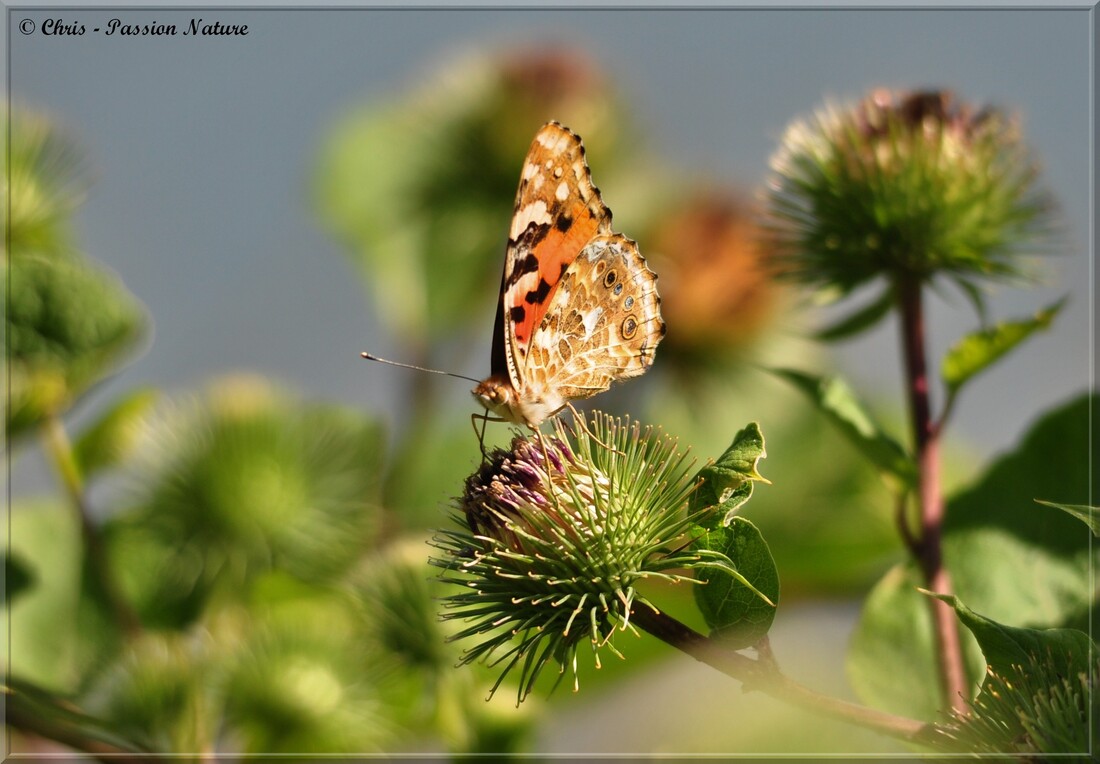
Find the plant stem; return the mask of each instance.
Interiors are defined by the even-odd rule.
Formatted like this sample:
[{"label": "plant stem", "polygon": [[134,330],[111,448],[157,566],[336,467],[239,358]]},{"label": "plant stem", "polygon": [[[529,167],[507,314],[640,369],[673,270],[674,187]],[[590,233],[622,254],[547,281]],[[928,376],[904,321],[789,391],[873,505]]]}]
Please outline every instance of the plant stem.
[{"label": "plant stem", "polygon": [[904,741],[928,745],[938,737],[937,727],[921,721],[893,715],[843,700],[819,694],[782,674],[773,660],[754,660],[738,653],[693,630],[670,616],[641,603],[631,612],[632,623],[654,636],[700,661],[743,683],[745,691],[758,690],[786,702],[829,717],[861,726]]},{"label": "plant stem", "polygon": [[[939,594],[952,595],[951,579],[942,558],[942,531],[944,511],[940,474],[939,429],[931,417],[921,280],[915,277],[898,279],[897,288],[901,318],[901,332],[906,390],[911,417],[918,479],[916,494],[919,508],[919,534],[906,540],[921,569],[927,589]],[[933,620],[936,651],[944,703],[959,712],[965,712],[969,695],[958,625],[953,609],[945,603],[929,597]]]},{"label": "plant stem", "polygon": [[62,423],[56,415],[45,420],[44,429],[45,448],[52,459],[67,493],[77,513],[83,537],[87,566],[116,623],[125,636],[131,639],[140,635],[142,628],[136,612],[125,598],[111,573],[99,532],[91,517],[85,494],[82,476],[73,454],[72,446]]},{"label": "plant stem", "polygon": [[135,764],[152,764],[160,759],[131,742],[111,733],[103,721],[85,715],[77,709],[40,689],[21,682],[16,685],[4,684],[2,692],[5,709],[5,721],[10,729],[34,737],[59,743],[75,751],[83,752],[105,762],[121,760]]}]

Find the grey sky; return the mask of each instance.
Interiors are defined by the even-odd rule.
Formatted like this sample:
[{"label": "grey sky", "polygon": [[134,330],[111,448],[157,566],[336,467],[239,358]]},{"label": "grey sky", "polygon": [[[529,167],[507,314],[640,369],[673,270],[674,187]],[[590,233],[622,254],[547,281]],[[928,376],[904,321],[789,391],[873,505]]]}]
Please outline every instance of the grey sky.
[{"label": "grey sky", "polygon": [[[139,383],[186,391],[227,370],[255,370],[314,396],[334,398],[371,411],[392,407],[395,381],[382,382],[356,357],[360,348],[384,348],[360,287],[336,244],[321,232],[308,207],[308,183],[318,148],[333,120],[352,108],[397,97],[456,55],[552,38],[578,46],[602,63],[624,91],[652,151],[686,171],[722,177],[750,188],[760,183],[784,125],[830,98],[852,99],[875,87],[951,87],[965,100],[1002,105],[1021,114],[1026,138],[1044,164],[1044,180],[1061,203],[1067,252],[1048,262],[1049,283],[1037,290],[1002,290],[991,306],[995,319],[1022,316],[1068,292],[1072,300],[1053,331],[1030,341],[1025,350],[997,367],[960,406],[957,431],[988,453],[1012,443],[1037,413],[1089,385],[1092,268],[1090,262],[1090,42],[1093,32],[1088,9],[712,9],[376,10],[353,9],[167,10],[153,9],[8,8],[8,79],[13,100],[45,111],[74,130],[92,158],[98,178],[77,222],[79,239],[87,252],[114,270],[150,309],[157,332],[149,350],[99,393],[92,404]],[[862,383],[889,391],[898,378],[892,325],[838,351],[839,361]],[[108,37],[90,31],[109,22],[185,24],[192,17],[250,26],[246,38]],[[935,356],[976,321],[960,299],[957,306],[933,306],[932,343]],[[41,24],[55,18],[89,28],[83,36],[43,36]],[[465,371],[475,376],[487,371],[490,327],[485,327],[485,358],[471,358]],[[455,406],[473,407],[465,387],[456,386]],[[23,18],[36,22],[34,34],[18,32]]]}]

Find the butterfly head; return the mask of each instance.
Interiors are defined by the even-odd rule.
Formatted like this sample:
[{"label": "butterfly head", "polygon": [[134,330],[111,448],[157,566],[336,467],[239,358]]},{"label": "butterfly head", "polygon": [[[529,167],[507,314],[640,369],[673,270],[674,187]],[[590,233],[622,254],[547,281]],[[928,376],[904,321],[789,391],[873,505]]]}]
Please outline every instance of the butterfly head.
[{"label": "butterfly head", "polygon": [[488,412],[498,415],[509,421],[519,422],[513,417],[513,405],[517,397],[514,389],[510,382],[501,375],[495,374],[478,383],[472,391],[473,396]]},{"label": "butterfly head", "polygon": [[534,395],[520,396],[513,385],[505,376],[495,374],[482,381],[472,390],[472,394],[487,411],[500,417],[506,421],[535,428],[565,405],[566,401],[555,395]]}]

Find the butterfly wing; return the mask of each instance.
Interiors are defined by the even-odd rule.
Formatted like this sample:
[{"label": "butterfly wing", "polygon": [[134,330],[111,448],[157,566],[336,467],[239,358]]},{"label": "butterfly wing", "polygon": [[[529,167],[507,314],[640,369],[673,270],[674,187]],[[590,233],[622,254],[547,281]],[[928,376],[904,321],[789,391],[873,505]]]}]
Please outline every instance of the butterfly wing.
[{"label": "butterfly wing", "polygon": [[586,398],[606,390],[613,381],[643,374],[652,363],[656,347],[665,333],[656,286],[656,276],[648,267],[635,242],[619,234],[600,234],[587,244],[563,275],[542,322],[533,335],[530,344],[526,397],[531,401],[541,401],[546,410],[557,410],[569,400]]},{"label": "butterfly wing", "polygon": [[593,184],[580,137],[556,122],[549,122],[538,131],[527,154],[518,188],[503,273],[498,317],[493,340],[492,372],[496,377],[506,375],[515,390],[522,391],[526,384],[532,336],[541,325],[564,275],[586,245],[598,234],[610,233],[611,215]]}]

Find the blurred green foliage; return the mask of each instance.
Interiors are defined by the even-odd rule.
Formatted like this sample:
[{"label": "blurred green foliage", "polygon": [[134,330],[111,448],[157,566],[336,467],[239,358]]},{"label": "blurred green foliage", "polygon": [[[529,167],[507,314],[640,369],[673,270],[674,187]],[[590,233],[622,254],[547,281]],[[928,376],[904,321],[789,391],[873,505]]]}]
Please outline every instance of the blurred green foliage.
[{"label": "blurred green foliage", "polygon": [[[75,469],[61,498],[18,499],[12,508],[8,582],[8,706],[38,733],[65,728],[64,744],[195,754],[381,752],[440,745],[465,753],[515,752],[528,742],[537,711],[483,703],[492,678],[477,667],[456,669],[459,653],[436,616],[443,589],[427,566],[426,528],[443,521],[438,502],[456,494],[478,458],[466,411],[443,411],[430,374],[411,379],[393,454],[378,419],[330,403],[303,399],[259,377],[217,379],[204,391],[167,397],[153,390],[125,391],[74,434],[68,457]],[[539,124],[557,118],[584,136],[596,181],[618,214],[615,227],[636,239],[657,273],[669,332],[654,371],[600,400],[660,424],[699,454],[722,453],[731,422],[763,421],[773,448],[766,471],[773,484],[755,491],[751,518],[775,559],[785,598],[851,596],[890,571],[870,596],[860,638],[875,644],[861,670],[889,681],[871,693],[889,707],[901,681],[926,682],[930,672],[903,673],[922,653],[917,611],[897,601],[906,582],[887,489],[850,439],[830,429],[787,384],[743,362],[779,367],[824,366],[817,353],[775,326],[776,309],[792,302],[770,277],[767,256],[740,192],[667,172],[623,126],[636,123],[599,66],[571,49],[544,48],[470,57],[389,104],[367,104],[337,124],[320,148],[313,185],[315,213],[347,252],[387,333],[367,340],[369,350],[395,344],[408,362],[445,366],[489,338],[515,187],[525,150]],[[69,218],[87,190],[89,173],[83,153],[45,117],[11,113],[4,209],[9,236],[3,265],[11,299],[8,307],[9,455],[45,426],[60,424],[84,393],[134,355],[149,332],[147,312],[121,281],[78,251]],[[965,602],[999,619],[1026,612],[1029,625],[1082,624],[1091,594],[1081,590],[1071,568],[1088,562],[1075,535],[1067,542],[1042,508],[998,510],[1026,496],[1082,504],[1081,492],[1065,490],[1084,416],[1078,402],[1036,427],[1035,438],[955,500],[947,549],[959,566]],[[91,582],[91,569],[107,575],[140,620],[140,631],[130,634]],[[1021,559],[1035,561],[1057,595],[1050,601],[1020,582]],[[647,660],[632,652],[632,661],[585,678],[586,686],[616,681]],[[885,314],[875,306],[849,326],[865,327]],[[489,439],[508,437],[505,428],[491,428]],[[104,503],[88,515],[89,495]]]},{"label": "blurred green foliage", "polygon": [[9,438],[19,437],[49,417],[64,412],[92,384],[107,374],[125,355],[133,351],[144,332],[145,318],[142,307],[118,280],[79,258],[52,259],[35,255],[17,255],[3,263],[3,275],[11,290],[7,308],[7,339],[10,402],[6,412]]},{"label": "blurred green foliage", "polygon": [[4,184],[0,193],[0,203],[7,222],[7,236],[3,244],[6,255],[36,254],[48,257],[62,257],[74,253],[70,223],[70,215],[83,200],[90,182],[90,168],[84,152],[73,137],[46,116],[24,108],[17,108],[9,113],[5,110],[0,126],[0,134],[7,149],[4,155]]},{"label": "blurred green foliage", "polygon": [[[998,459],[983,476],[949,498],[944,531],[944,554],[958,597],[998,622],[1022,626],[1070,628],[1090,632],[1089,613],[1095,611],[1097,592],[1085,573],[1100,563],[1100,550],[1093,549],[1089,528],[1069,514],[1052,512],[1034,503],[1033,496],[1086,497],[1089,489],[1089,409],[1098,405],[1096,396],[1083,396],[1042,417],[1024,437],[1019,447]],[[935,684],[919,680],[935,669],[927,604],[916,589],[923,584],[912,562],[899,564],[872,589],[855,634],[849,660],[849,673],[854,687],[868,703],[921,718],[934,718],[940,703]],[[967,638],[968,666],[976,686],[986,663],[973,639]],[[1056,469],[1040,469],[1042,464],[1058,465]]]},{"label": "blurred green foliage", "polygon": [[261,380],[238,378],[222,382],[207,405],[173,412],[148,424],[147,440],[135,468],[142,478],[131,509],[117,515],[105,528],[107,544],[125,572],[122,583],[148,625],[180,627],[193,620],[218,592],[248,586],[256,577],[272,569],[284,570],[305,582],[326,582],[341,577],[371,544],[378,524],[378,486],[384,443],[380,427],[353,412],[322,404],[296,403],[275,393]]},{"label": "blurred green foliage", "polygon": [[[381,499],[385,437],[381,425],[357,412],[324,402],[304,401],[261,378],[243,375],[214,380],[204,392],[167,398],[150,389],[132,389],[107,402],[69,439],[67,414],[93,384],[118,370],[148,334],[146,311],[123,283],[74,247],[68,219],[82,195],[87,172],[83,154],[43,116],[12,114],[10,163],[4,188],[10,245],[2,264],[10,298],[6,310],[9,448],[28,445],[38,433],[61,478],[61,499],[17,499],[12,509],[10,553],[5,557],[12,631],[5,635],[8,707],[21,732],[47,736],[78,750],[174,752],[200,756],[218,750],[294,753],[392,750],[437,728],[458,748],[478,742],[453,730],[481,728],[482,709],[462,704],[446,726],[435,719],[443,673],[451,673],[457,656],[432,625],[437,584],[429,584],[424,543],[417,562],[383,568],[396,523],[386,518]],[[511,727],[490,724],[504,747],[527,726],[524,715]],[[411,624],[420,638],[419,658],[409,661]],[[17,737],[13,749],[37,750],[34,737]],[[472,676],[460,691],[476,697],[480,680]]]},{"label": "blurred green foliage", "polygon": [[0,190],[6,235],[3,247],[3,279],[8,288],[6,308],[6,366],[9,379],[6,430],[9,440],[19,437],[46,420],[67,410],[91,385],[106,376],[125,357],[133,353],[146,331],[145,309],[118,279],[84,257],[73,245],[68,218],[86,193],[89,171],[83,153],[73,139],[41,115],[26,110],[4,113],[2,131],[8,147],[4,159],[4,181]]},{"label": "blurred green foliage", "polygon": [[450,340],[473,322],[484,326],[491,317],[521,160],[537,128],[552,118],[572,125],[582,120],[587,143],[598,148],[601,174],[620,160],[618,126],[626,123],[613,92],[592,62],[571,52],[548,49],[492,57],[474,56],[452,63],[444,75],[386,106],[368,105],[340,121],[322,148],[315,184],[317,212],[358,268],[375,306],[401,343],[423,361],[431,341]]}]

